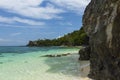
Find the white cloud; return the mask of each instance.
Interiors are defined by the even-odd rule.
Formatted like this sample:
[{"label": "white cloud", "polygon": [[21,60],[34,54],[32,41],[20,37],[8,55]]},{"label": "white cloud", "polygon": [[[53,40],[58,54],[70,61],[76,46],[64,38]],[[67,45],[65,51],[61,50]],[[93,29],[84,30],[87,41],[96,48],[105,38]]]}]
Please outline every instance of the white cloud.
[{"label": "white cloud", "polygon": [[53,6],[49,6],[49,5],[45,7],[40,7],[41,3],[45,0],[0,0],[0,8],[1,8],[9,12],[15,13],[25,16],[35,18],[46,19],[59,18],[59,16],[57,16],[57,14],[63,12],[63,10],[62,9],[58,9]]},{"label": "white cloud", "polygon": [[0,16],[0,22],[5,23],[13,23],[17,22],[26,24],[31,25],[39,25],[37,26],[41,25],[45,25],[45,23],[43,22],[33,21],[35,20],[24,19],[17,17],[7,18],[9,17],[4,17]]},{"label": "white cloud", "polygon": [[10,42],[12,40],[8,40],[6,39],[0,38],[0,42]]},{"label": "white cloud", "polygon": [[[74,10],[76,14],[77,13],[78,13],[82,11],[83,11],[83,10],[87,4],[88,4],[90,0],[0,0],[0,9],[2,9],[6,11],[11,13],[15,13],[20,15],[32,18],[45,19],[61,18],[61,16],[58,16],[58,14],[66,12],[66,10]],[[49,4],[44,7],[41,6],[41,5],[44,1],[48,1],[47,4]],[[55,5],[59,6],[59,8],[54,6],[57,6]],[[50,2],[52,3],[49,3]]]},{"label": "white cloud", "polygon": [[19,45],[24,44],[22,45],[27,44],[23,41],[25,40],[19,40],[21,39],[17,40],[10,39],[0,38],[0,45],[3,46],[8,46],[15,45]]},{"label": "white cloud", "polygon": [[83,12],[85,8],[88,4],[90,1],[91,0],[48,0],[51,2],[59,6],[69,10],[74,10],[75,12],[76,13]]},{"label": "white cloud", "polygon": [[61,38],[63,36],[59,36],[55,39]]},{"label": "white cloud", "polygon": [[4,27],[2,26],[7,27],[20,28],[32,28],[30,29],[35,28],[42,28],[42,29],[47,27],[45,26],[39,26],[33,25],[29,25],[25,26],[27,25],[20,26],[9,24],[0,24],[0,27]]},{"label": "white cloud", "polygon": [[9,36],[17,36],[23,34],[19,32],[15,32],[17,33],[13,33]]}]

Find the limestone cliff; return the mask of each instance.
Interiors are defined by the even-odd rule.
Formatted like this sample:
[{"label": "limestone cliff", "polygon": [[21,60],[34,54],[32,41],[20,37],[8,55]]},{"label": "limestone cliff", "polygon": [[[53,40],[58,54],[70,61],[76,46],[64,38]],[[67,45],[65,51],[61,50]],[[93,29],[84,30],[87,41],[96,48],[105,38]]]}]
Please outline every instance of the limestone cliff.
[{"label": "limestone cliff", "polygon": [[89,35],[90,39],[91,55],[90,61],[91,63],[90,67],[91,67],[90,75],[88,75],[96,80],[120,80],[120,0],[91,0],[90,4],[87,7],[84,14],[83,19],[83,25],[86,32]]}]

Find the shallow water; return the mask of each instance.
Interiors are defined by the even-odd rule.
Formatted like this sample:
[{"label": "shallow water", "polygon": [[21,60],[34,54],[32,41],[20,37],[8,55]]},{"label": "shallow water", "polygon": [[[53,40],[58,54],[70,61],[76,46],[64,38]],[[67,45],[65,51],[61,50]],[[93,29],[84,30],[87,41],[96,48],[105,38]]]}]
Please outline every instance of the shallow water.
[{"label": "shallow water", "polygon": [[[80,80],[80,62],[78,60],[78,54],[79,48],[75,48],[59,47],[25,47],[0,47],[0,80]],[[64,53],[73,53],[73,55],[72,55],[61,57],[52,58],[42,57],[41,56],[48,54],[62,54]]]}]

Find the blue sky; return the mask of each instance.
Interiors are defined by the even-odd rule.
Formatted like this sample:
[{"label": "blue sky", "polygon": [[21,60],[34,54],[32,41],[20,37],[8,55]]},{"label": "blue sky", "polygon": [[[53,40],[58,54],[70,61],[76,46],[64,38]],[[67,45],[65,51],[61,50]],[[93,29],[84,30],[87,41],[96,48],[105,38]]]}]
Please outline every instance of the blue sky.
[{"label": "blue sky", "polygon": [[47,38],[50,39],[56,38],[65,34],[72,32],[72,31],[80,29],[80,28],[82,25],[82,16],[85,8],[90,1],[90,0],[51,0],[0,0],[0,46],[12,46],[21,45],[25,45],[27,44],[29,40],[34,40]]}]

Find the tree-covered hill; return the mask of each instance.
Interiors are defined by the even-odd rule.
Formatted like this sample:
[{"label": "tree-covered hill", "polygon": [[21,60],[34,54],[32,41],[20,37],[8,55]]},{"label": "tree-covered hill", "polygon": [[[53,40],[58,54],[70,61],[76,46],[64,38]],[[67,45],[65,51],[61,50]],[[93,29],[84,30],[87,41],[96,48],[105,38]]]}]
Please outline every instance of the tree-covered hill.
[{"label": "tree-covered hill", "polygon": [[35,46],[39,46],[37,47],[42,46],[77,46],[84,45],[88,45],[89,39],[89,38],[84,31],[84,29],[82,28],[79,30],[77,30],[71,33],[69,33],[65,35],[62,37],[55,39],[49,40],[51,39],[43,39],[45,40],[41,39],[34,41],[29,41],[28,45],[26,46],[32,46],[30,47]]}]

